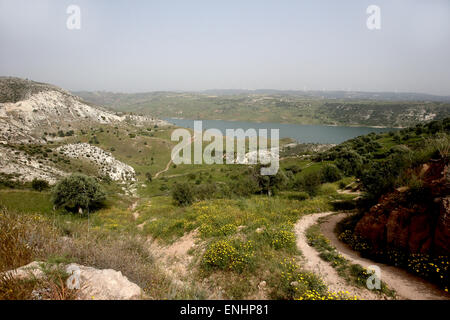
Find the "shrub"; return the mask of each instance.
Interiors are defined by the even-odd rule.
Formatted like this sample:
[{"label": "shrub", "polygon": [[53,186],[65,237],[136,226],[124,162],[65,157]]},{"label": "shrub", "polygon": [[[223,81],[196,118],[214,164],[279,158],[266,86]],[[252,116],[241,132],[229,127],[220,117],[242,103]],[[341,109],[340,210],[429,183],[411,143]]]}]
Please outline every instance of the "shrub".
[{"label": "shrub", "polygon": [[334,184],[330,183],[325,183],[320,186],[318,192],[321,195],[328,195],[336,193],[336,191],[337,187]]},{"label": "shrub", "polygon": [[172,190],[172,197],[176,205],[183,206],[191,205],[194,200],[194,194],[192,188],[189,184],[185,183],[177,183],[179,184],[175,184]]},{"label": "shrub", "polygon": [[279,250],[277,249],[287,248],[291,248],[295,246],[295,238],[296,240],[294,233],[284,230],[279,230],[272,233],[271,237],[272,239],[271,244],[274,249]]},{"label": "shrub", "polygon": [[294,174],[296,174],[302,171],[301,167],[298,165],[295,164],[291,165],[285,168],[286,171],[291,172]]},{"label": "shrub", "polygon": [[258,185],[261,192],[270,196],[271,195],[275,194],[278,190],[282,189],[286,185],[288,181],[286,176],[282,170],[278,170],[278,172],[274,175],[262,175],[261,170],[262,166],[258,163],[253,170],[252,174]]},{"label": "shrub", "polygon": [[405,169],[410,166],[411,161],[408,153],[394,153],[385,160],[380,162],[373,162],[369,164],[367,169],[363,171],[360,178],[363,187],[366,192],[366,199],[370,202],[376,201],[382,194],[390,191],[394,188],[399,177]]},{"label": "shrub", "polygon": [[321,170],[322,181],[325,182],[334,182],[339,180],[342,178],[342,174],[340,170],[334,165],[330,164],[326,164]]},{"label": "shrub", "polygon": [[343,171],[343,173],[347,176],[351,176],[359,173],[360,172],[363,161],[362,157],[356,152],[352,150],[344,150],[340,152],[339,152],[336,158],[336,166]]},{"label": "shrub", "polygon": [[309,194],[306,192],[301,191],[293,194],[290,194],[286,197],[288,197],[288,199],[301,201],[308,199],[309,199]]},{"label": "shrub", "polygon": [[321,182],[321,176],[320,172],[316,171],[306,173],[300,177],[296,180],[295,185],[297,187],[301,189],[299,190],[306,192],[311,196],[315,196],[317,193],[319,189]]},{"label": "shrub", "polygon": [[94,178],[79,174],[73,174],[59,182],[53,189],[53,202],[57,208],[63,208],[74,213],[76,211],[81,212],[85,209],[91,210],[95,210],[101,207],[106,198],[106,195],[99,183]]},{"label": "shrub", "polygon": [[430,139],[430,143],[434,148],[438,150],[440,156],[444,159],[448,159],[450,155],[450,135],[449,135],[445,133],[441,133],[443,134],[438,134],[435,139]]},{"label": "shrub", "polygon": [[239,179],[232,183],[232,189],[235,194],[242,197],[246,197],[259,192],[261,191],[261,189],[258,182],[256,178],[252,176],[246,176]]},{"label": "shrub", "polygon": [[201,200],[212,199],[214,196],[217,190],[216,184],[212,183],[202,184],[196,182],[196,186],[194,190],[195,196],[196,199]]},{"label": "shrub", "polygon": [[250,265],[254,256],[254,249],[251,241],[235,243],[225,240],[221,240],[212,244],[211,244],[204,254],[202,261],[204,267],[208,268],[242,272],[244,268]]},{"label": "shrub", "polygon": [[33,189],[38,191],[40,192],[48,188],[49,186],[48,182],[47,181],[35,178],[34,180],[33,178],[31,185]]}]

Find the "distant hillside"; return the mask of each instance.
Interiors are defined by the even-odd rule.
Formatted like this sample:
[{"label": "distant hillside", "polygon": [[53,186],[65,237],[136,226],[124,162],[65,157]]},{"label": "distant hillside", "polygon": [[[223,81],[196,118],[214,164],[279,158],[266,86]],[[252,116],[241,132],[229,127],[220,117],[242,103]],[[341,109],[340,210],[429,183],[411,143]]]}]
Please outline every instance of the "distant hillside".
[{"label": "distant hillside", "polygon": [[215,119],[237,121],[274,122],[306,124],[324,124],[331,125],[405,127],[426,121],[443,119],[450,114],[450,98],[422,94],[406,93],[321,92],[311,92],[266,90],[245,91],[241,90],[211,90],[200,93],[176,92],[156,92],[129,94],[105,92],[79,92],[75,93],[87,101],[106,106],[118,111],[129,111],[154,115],[158,117],[176,117],[190,119]]},{"label": "distant hillside", "polygon": [[407,92],[373,92],[351,91],[317,91],[285,90],[263,89],[253,90],[215,89],[213,90],[207,90],[200,92],[205,94],[224,95],[250,94],[273,95],[291,95],[301,97],[323,98],[328,99],[368,100],[391,101],[423,101],[446,102],[450,102],[450,96],[441,96],[421,93]]},{"label": "distant hillside", "polygon": [[80,98],[62,89],[52,85],[11,77],[0,77],[0,141],[7,142],[46,142],[43,138],[44,133],[56,133],[60,131],[68,131],[83,127],[88,127],[92,124],[108,124],[126,121],[160,123],[160,121],[147,117],[139,117],[111,112],[100,107],[85,102]]},{"label": "distant hillside", "polygon": [[135,172],[131,167],[117,160],[109,152],[86,143],[78,143],[90,133],[89,143],[98,144],[95,128],[105,127],[111,137],[113,129],[117,137],[120,130],[141,130],[144,126],[148,128],[166,125],[167,122],[150,117],[109,111],[93,104],[86,103],[80,98],[62,89],[52,85],[11,77],[0,77],[0,185],[4,184],[8,185],[16,181],[30,181],[34,179],[42,179],[52,183],[75,170],[75,163],[78,169],[87,172],[98,172],[102,176],[106,176],[113,180],[134,181]]}]

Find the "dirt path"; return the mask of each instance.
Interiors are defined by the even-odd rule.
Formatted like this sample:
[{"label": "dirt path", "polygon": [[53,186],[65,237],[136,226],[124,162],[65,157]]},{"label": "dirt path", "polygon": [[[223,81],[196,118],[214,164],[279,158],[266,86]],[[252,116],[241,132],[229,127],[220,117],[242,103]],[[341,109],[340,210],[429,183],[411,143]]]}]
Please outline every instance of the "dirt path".
[{"label": "dirt path", "polygon": [[[171,158],[164,169],[160,171],[155,174],[154,179],[158,178],[160,174],[161,174],[168,171],[173,161],[173,159]],[[192,137],[188,145],[192,144],[194,140],[194,137]]]},{"label": "dirt path", "polygon": [[167,164],[164,170],[157,172],[154,177],[155,179],[158,178],[159,175],[169,170],[170,166],[172,163],[172,159],[170,159],[170,160]]},{"label": "dirt path", "polygon": [[295,231],[297,239],[297,247],[302,252],[303,258],[302,256],[303,267],[307,270],[312,272],[320,276],[328,287],[329,290],[336,292],[340,291],[347,292],[353,296],[355,295],[362,299],[373,300],[382,299],[382,297],[375,293],[349,285],[345,280],[340,277],[335,269],[327,262],[321,259],[317,251],[307,243],[306,230],[313,225],[316,224],[318,219],[331,214],[329,211],[325,213],[318,213],[304,216],[295,224]]},{"label": "dirt path", "polygon": [[345,259],[349,260],[352,264],[358,264],[364,267],[375,265],[381,269],[381,280],[385,282],[389,288],[395,290],[399,299],[420,300],[441,300],[450,298],[448,294],[422,279],[411,274],[402,269],[376,262],[360,257],[358,253],[354,251],[348,246],[339,240],[334,232],[334,229],[337,223],[348,215],[345,213],[342,214],[330,215],[326,222],[322,223],[321,230],[325,237],[329,239],[333,245]]}]

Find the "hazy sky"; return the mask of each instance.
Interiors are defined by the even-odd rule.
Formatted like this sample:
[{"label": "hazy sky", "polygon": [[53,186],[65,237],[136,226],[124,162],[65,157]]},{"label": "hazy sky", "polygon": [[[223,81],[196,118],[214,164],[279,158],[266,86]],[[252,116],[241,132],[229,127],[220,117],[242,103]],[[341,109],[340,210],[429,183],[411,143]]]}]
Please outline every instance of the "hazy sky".
[{"label": "hazy sky", "polygon": [[[55,84],[69,90],[102,90],[128,92],[163,90],[242,89],[281,89],[391,91],[406,91],[450,95],[450,1],[378,0],[331,1],[310,0],[282,1],[211,0],[155,1],[94,0],[90,1],[32,0],[0,0],[0,75],[17,76]],[[373,3],[381,8],[381,30],[369,30],[366,26],[367,15],[366,8]],[[81,8],[81,30],[70,30],[66,28],[67,8],[72,3]]]}]

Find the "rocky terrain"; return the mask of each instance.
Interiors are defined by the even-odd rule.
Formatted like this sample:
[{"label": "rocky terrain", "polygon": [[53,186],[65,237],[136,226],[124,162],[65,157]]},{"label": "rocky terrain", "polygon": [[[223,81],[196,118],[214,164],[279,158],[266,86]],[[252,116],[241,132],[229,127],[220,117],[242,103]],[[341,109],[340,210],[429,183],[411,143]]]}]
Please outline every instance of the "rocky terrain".
[{"label": "rocky terrain", "polygon": [[165,121],[145,116],[119,114],[111,112],[84,102],[79,98],[59,88],[53,86],[15,78],[1,77],[0,82],[0,142],[27,143],[46,143],[48,137],[43,137],[44,133],[56,132],[60,130],[69,130],[96,124],[103,124],[124,123],[140,125],[144,124],[159,125],[166,125]]},{"label": "rocky terrain", "polygon": [[355,227],[355,234],[367,239],[374,251],[378,252],[393,248],[399,249],[413,254],[417,253],[435,255],[450,255],[450,166],[443,161],[437,161],[423,165],[419,174],[423,183],[419,193],[405,187],[399,188],[393,192],[382,196],[378,204],[371,208],[369,212],[365,214]]},{"label": "rocky terrain", "polygon": [[0,172],[7,175],[14,176],[14,180],[16,180],[24,182],[31,181],[36,178],[37,179],[45,180],[52,184],[55,183],[58,179],[68,174],[54,167],[52,163],[47,160],[40,160],[27,154],[24,152],[11,149],[0,145]]},{"label": "rocky terrain", "polygon": [[82,158],[92,162],[99,168],[99,172],[104,176],[108,176],[115,181],[135,181],[135,172],[133,168],[115,159],[112,154],[92,145],[85,143],[80,143],[78,144],[68,144],[57,148],[57,151],[64,153],[67,157],[78,159]]},{"label": "rocky terrain", "polygon": [[88,160],[97,166],[101,175],[107,176],[116,181],[120,180],[135,181],[135,173],[133,168],[117,160],[109,153],[88,144],[76,144],[64,145],[66,132],[74,132],[78,130],[85,130],[98,125],[131,126],[139,127],[143,126],[152,127],[168,125],[165,121],[148,116],[112,112],[97,106],[85,102],[80,98],[62,89],[52,85],[11,77],[0,77],[0,173],[12,176],[13,180],[30,181],[36,178],[46,180],[52,184],[59,178],[68,174],[55,167],[53,163],[47,159],[28,154],[16,148],[11,148],[7,146],[30,145],[43,145],[51,143],[64,144],[53,151],[60,151],[69,158]]}]

